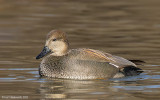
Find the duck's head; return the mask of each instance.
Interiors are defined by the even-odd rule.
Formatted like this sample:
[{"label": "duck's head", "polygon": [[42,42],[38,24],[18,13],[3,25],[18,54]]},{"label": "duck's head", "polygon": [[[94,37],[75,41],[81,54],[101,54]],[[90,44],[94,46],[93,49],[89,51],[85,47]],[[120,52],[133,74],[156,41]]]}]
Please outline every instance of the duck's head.
[{"label": "duck's head", "polygon": [[49,53],[51,53],[51,55],[56,56],[61,56],[65,55],[68,51],[69,44],[66,36],[66,33],[63,32],[58,30],[52,30],[52,31],[48,33],[45,45],[42,51],[36,58],[37,59],[39,59],[43,57]]}]

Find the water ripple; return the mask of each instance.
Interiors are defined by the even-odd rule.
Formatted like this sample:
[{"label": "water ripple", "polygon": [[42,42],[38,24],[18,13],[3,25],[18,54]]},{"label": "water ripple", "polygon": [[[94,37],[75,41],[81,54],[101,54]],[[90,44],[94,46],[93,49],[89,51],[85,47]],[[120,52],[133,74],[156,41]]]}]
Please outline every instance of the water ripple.
[{"label": "water ripple", "polygon": [[38,68],[0,68],[0,70],[38,70]]}]

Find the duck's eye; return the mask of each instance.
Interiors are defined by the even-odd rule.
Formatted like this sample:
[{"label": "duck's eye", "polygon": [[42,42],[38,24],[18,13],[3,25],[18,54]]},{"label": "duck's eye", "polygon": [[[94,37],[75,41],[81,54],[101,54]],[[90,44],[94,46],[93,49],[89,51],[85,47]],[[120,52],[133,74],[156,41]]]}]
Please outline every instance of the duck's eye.
[{"label": "duck's eye", "polygon": [[56,41],[58,39],[54,39],[51,41]]}]

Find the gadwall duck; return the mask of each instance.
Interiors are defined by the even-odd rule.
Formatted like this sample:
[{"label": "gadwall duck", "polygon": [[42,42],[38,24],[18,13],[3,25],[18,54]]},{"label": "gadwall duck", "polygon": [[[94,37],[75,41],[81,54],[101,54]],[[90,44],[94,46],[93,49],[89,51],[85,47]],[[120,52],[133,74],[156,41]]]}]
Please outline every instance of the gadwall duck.
[{"label": "gadwall duck", "polygon": [[137,67],[134,63],[128,60],[121,57],[112,55],[108,53],[102,52],[102,51],[84,48],[74,49],[69,49],[69,44],[66,35],[66,33],[58,30],[52,30],[52,31],[48,33],[45,45],[42,51],[36,58],[37,59],[44,57],[40,64],[39,68],[39,72],[40,76],[52,77],[59,78],[78,79],[101,79],[118,78],[122,77],[127,76],[139,75],[142,71],[141,69]]}]

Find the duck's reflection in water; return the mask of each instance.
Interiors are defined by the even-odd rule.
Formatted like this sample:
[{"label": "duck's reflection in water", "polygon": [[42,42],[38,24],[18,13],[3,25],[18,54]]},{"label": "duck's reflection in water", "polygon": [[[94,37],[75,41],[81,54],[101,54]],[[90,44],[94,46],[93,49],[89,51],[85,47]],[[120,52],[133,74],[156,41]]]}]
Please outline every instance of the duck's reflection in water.
[{"label": "duck's reflection in water", "polygon": [[[104,86],[104,81],[98,80],[75,80],[59,79],[48,79],[47,77],[46,81],[42,82],[41,83],[40,88],[40,92],[43,99],[51,98],[56,99],[69,98],[73,99],[80,98],[99,98],[100,94],[102,96],[106,95],[104,96],[110,95],[110,92],[109,95],[107,91],[112,91],[116,92],[117,91],[116,88],[112,88],[112,85],[110,88],[110,83],[109,81],[105,81],[106,84]],[[102,84],[103,82],[103,86]],[[105,88],[107,89],[104,89]],[[89,95],[91,96],[88,96]]]}]

